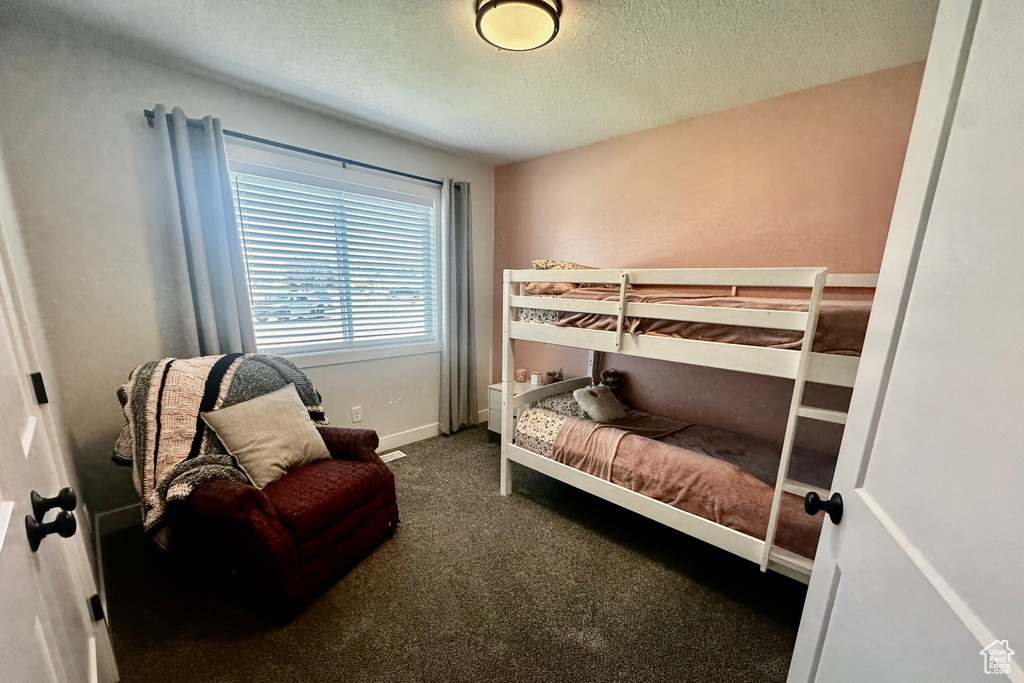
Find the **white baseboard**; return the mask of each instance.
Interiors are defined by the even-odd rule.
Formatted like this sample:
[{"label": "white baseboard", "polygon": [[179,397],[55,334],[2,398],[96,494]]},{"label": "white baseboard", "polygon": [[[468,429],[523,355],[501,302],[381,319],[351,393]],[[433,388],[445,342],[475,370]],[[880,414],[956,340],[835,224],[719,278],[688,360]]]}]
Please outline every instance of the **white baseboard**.
[{"label": "white baseboard", "polygon": [[483,424],[488,422],[489,418],[489,411],[488,407],[478,411],[478,424]]},{"label": "white baseboard", "polygon": [[[440,434],[439,422],[430,424],[390,435],[379,437],[380,444],[377,450],[381,453],[412,443],[436,436]],[[486,423],[488,416],[488,409],[478,411],[478,423]]]},{"label": "white baseboard", "polygon": [[378,452],[383,452],[422,440],[439,435],[439,423],[434,423],[426,425],[394,434],[380,437],[380,444],[378,448]]}]

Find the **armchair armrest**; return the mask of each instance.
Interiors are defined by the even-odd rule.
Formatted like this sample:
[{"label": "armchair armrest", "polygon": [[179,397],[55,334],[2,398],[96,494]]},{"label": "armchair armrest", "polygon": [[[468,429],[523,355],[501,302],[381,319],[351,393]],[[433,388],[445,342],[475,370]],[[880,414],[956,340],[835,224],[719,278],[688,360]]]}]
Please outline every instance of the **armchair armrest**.
[{"label": "armchair armrest", "polygon": [[245,519],[255,511],[277,521],[277,513],[263,492],[252,485],[230,480],[213,480],[202,484],[193,490],[187,500],[188,509],[194,514],[205,518],[224,521]]},{"label": "armchair armrest", "polygon": [[379,442],[378,436],[374,430],[319,426],[317,428],[329,451],[334,459],[358,460],[367,462],[383,464],[376,452]]},{"label": "armchair armrest", "polygon": [[296,590],[301,589],[301,581],[296,585],[299,568],[297,549],[294,540],[281,523],[276,510],[262,491],[248,484],[226,480],[213,480],[197,486],[184,502],[187,514],[178,519],[185,524],[181,531],[188,537],[195,552],[206,561],[212,561],[230,571],[244,574],[260,588],[261,594],[272,610],[288,610]]}]

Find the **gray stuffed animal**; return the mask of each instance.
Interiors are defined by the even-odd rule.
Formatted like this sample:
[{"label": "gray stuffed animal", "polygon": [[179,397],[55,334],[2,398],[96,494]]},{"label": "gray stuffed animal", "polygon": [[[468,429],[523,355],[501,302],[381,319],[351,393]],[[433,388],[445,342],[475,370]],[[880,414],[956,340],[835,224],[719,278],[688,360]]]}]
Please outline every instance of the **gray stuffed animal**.
[{"label": "gray stuffed animal", "polygon": [[600,384],[607,386],[612,393],[617,396],[620,394],[624,385],[624,377],[621,372],[615,369],[609,369],[601,372],[601,380]]}]

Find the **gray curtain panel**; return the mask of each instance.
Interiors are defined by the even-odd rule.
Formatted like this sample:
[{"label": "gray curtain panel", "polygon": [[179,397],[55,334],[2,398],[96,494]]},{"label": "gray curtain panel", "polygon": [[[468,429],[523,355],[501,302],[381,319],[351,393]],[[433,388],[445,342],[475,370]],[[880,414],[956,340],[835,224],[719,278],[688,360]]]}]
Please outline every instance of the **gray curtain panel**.
[{"label": "gray curtain panel", "polygon": [[440,431],[447,434],[478,422],[473,304],[472,231],[470,200],[470,184],[466,182],[454,182],[449,178],[445,178],[442,185],[440,219],[443,240],[442,251],[442,299],[440,329],[441,346]]},{"label": "gray curtain panel", "polygon": [[220,120],[208,116],[201,120],[188,120],[181,108],[175,107],[168,118],[164,105],[155,105],[153,124],[162,139],[164,165],[168,180],[171,235],[179,282],[189,290],[181,293],[183,320],[190,355],[212,355],[239,352],[256,352],[256,343],[240,243],[236,225],[223,131]]}]

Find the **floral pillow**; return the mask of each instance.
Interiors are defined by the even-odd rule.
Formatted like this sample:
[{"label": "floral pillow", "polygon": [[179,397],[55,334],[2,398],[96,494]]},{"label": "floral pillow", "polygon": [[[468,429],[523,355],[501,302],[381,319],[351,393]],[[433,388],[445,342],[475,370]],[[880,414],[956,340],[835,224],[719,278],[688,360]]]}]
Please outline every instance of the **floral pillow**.
[{"label": "floral pillow", "polygon": [[[595,270],[600,268],[579,264],[573,262],[545,259],[531,261],[536,270]],[[585,286],[593,288],[599,288],[618,289],[620,285],[609,283],[587,283]],[[536,286],[544,285],[550,288],[556,288],[560,283],[529,283]],[[573,282],[571,288],[582,286]],[[557,293],[553,291],[545,293]]]},{"label": "floral pillow", "polygon": [[543,259],[531,261],[535,270],[589,270],[598,268],[566,261]]},{"label": "floral pillow", "polygon": [[516,445],[549,458],[552,457],[553,445],[560,430],[567,418],[549,411],[532,409],[527,411],[517,420],[515,438]]},{"label": "floral pillow", "polygon": [[583,410],[578,403],[571,392],[567,392],[546,398],[538,402],[537,407],[542,408],[566,417],[577,417],[583,419],[585,415]]},{"label": "floral pillow", "polygon": [[553,325],[557,324],[558,318],[558,312],[553,310],[532,308],[520,308],[518,314],[518,322]]}]

